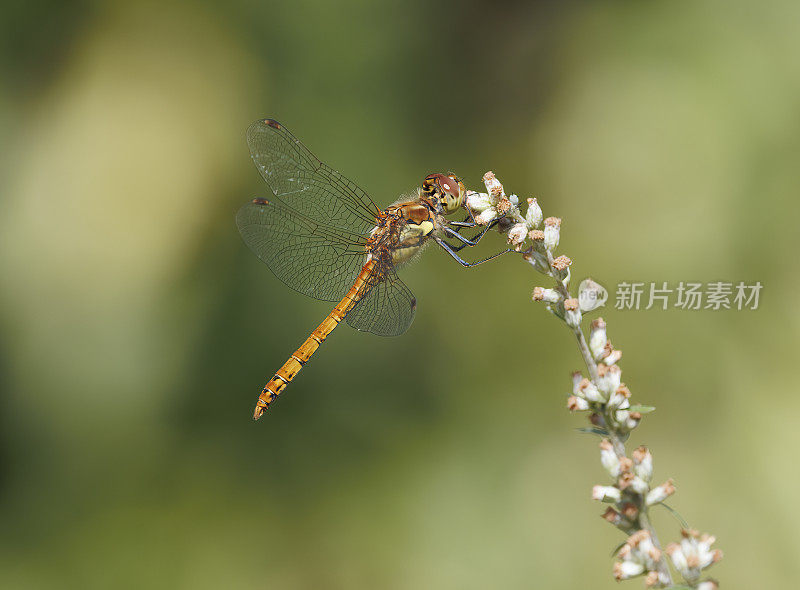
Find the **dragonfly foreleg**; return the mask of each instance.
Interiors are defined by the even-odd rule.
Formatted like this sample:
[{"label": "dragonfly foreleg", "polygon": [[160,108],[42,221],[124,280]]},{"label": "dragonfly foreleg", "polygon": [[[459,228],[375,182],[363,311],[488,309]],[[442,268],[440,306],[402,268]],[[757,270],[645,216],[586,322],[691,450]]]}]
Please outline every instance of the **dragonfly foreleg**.
[{"label": "dragonfly foreleg", "polygon": [[451,224],[445,225],[443,229],[446,235],[456,239],[462,243],[458,246],[451,246],[454,251],[458,251],[467,246],[473,246],[477,244],[486,233],[496,225],[498,220],[493,220],[477,234],[470,239],[463,236],[459,233],[459,229],[463,227],[470,227],[466,225],[461,225],[458,229],[454,230],[448,225],[453,225],[459,222],[451,222]]},{"label": "dragonfly foreleg", "polygon": [[473,267],[498,257],[513,250],[507,249],[482,260],[475,262],[468,262],[464,260],[458,255],[456,250],[445,241],[438,237],[434,237],[434,240],[453,258],[463,266],[468,267]]},{"label": "dragonfly foreleg", "polygon": [[465,247],[469,246],[469,244],[465,244],[463,243],[455,245],[442,241],[454,252],[458,252],[465,248]]},{"label": "dragonfly foreleg", "polygon": [[473,212],[467,207],[468,214],[466,218],[461,222],[456,221],[450,222],[450,225],[456,227],[456,232],[460,232],[462,228],[469,227],[469,228],[474,227],[478,225],[475,220]]}]

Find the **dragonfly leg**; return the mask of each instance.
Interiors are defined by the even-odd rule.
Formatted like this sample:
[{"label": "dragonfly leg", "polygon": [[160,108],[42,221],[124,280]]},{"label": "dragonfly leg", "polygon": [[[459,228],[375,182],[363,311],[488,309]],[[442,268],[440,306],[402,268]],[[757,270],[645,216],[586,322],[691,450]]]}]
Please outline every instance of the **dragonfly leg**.
[{"label": "dragonfly leg", "polygon": [[466,222],[468,218],[470,222],[474,224],[478,224],[474,216],[472,209],[465,205],[465,207],[467,210],[468,215],[466,219],[465,217],[465,222]]},{"label": "dragonfly leg", "polygon": [[454,230],[450,227],[446,226],[443,228],[448,237],[454,238],[461,242],[461,244],[457,246],[451,246],[452,249],[457,252],[467,246],[473,246],[477,244],[486,233],[496,225],[499,219],[497,219],[491,222],[476,235],[469,239],[458,233],[458,229]]},{"label": "dragonfly leg", "polygon": [[467,207],[468,214],[462,222],[453,221],[449,224],[456,227],[456,232],[460,232],[462,228],[469,227],[475,227],[478,225],[471,210]]},{"label": "dragonfly leg", "polygon": [[458,230],[454,230],[450,227],[446,226],[443,228],[445,233],[450,237],[454,238],[461,242],[465,245],[472,246],[476,245],[485,234],[496,225],[496,222],[491,222],[477,234],[470,239],[467,238],[458,233]]},{"label": "dragonfly leg", "polygon": [[[472,228],[481,226],[476,222],[467,221],[461,222],[456,221],[452,221],[447,224],[459,228]],[[502,219],[505,217],[497,217],[491,222],[489,227],[492,227],[498,223]]]},{"label": "dragonfly leg", "polygon": [[469,246],[474,246],[476,242],[474,242],[459,234],[455,231],[449,228],[444,228],[445,232],[448,236],[457,239],[458,241],[455,245],[449,242],[445,242],[455,253]]},{"label": "dragonfly leg", "polygon": [[456,250],[439,237],[434,237],[434,239],[447,253],[463,266],[468,267],[473,267],[498,257],[513,250],[507,249],[482,260],[470,263],[464,260],[458,255]]}]

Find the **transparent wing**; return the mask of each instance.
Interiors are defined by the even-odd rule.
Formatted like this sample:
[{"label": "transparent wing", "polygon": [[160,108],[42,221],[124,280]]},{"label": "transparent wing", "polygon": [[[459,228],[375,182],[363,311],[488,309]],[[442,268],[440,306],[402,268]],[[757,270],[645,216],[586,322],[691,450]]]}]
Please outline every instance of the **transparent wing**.
[{"label": "transparent wing", "polygon": [[311,297],[326,301],[339,301],[349,290],[364,263],[366,255],[365,245],[366,239],[357,234],[321,224],[277,202],[256,199],[241,208],[236,217],[237,225],[245,243],[262,261],[266,263],[275,275],[289,287]]},{"label": "transparent wing", "polygon": [[373,273],[368,292],[353,308],[346,316],[347,323],[355,329],[383,336],[396,336],[404,333],[410,326],[413,321],[416,309],[416,300],[410,289],[399,279],[391,266],[386,266],[384,270]]},{"label": "transparent wing", "polygon": [[317,222],[362,234],[368,233],[374,227],[376,218],[380,210],[366,193],[355,184],[319,160],[297,139],[277,121],[266,119],[254,122],[247,130],[247,140],[253,161],[276,197],[287,206]]}]

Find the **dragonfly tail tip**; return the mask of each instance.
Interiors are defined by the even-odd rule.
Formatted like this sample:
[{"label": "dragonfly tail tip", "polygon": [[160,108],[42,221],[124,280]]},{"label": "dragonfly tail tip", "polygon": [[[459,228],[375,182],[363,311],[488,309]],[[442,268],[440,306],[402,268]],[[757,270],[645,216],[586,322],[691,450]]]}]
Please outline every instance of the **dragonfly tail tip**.
[{"label": "dragonfly tail tip", "polygon": [[259,420],[264,413],[266,408],[262,407],[264,406],[257,405],[254,412],[253,418],[255,421]]}]

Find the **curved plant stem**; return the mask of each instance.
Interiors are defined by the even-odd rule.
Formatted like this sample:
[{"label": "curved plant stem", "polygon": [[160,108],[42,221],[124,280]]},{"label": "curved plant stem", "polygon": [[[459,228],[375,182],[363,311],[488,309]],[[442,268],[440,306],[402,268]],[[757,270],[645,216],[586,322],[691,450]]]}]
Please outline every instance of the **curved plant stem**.
[{"label": "curved plant stem", "polygon": [[[661,552],[662,558],[658,560],[658,570],[662,576],[662,580],[671,585],[673,584],[672,576],[666,561],[663,557],[663,551],[656,532],[649,518],[648,507],[644,497],[639,496],[638,509],[638,529],[645,530],[649,533],[654,546]],[[598,367],[590,351],[582,329],[579,325],[571,328],[576,338],[578,346],[586,366],[592,383],[597,387],[599,383]],[[606,419],[606,429],[608,433],[608,438],[612,444],[615,453],[620,460],[627,456],[625,446],[621,436],[613,427],[613,421]],[[569,290],[560,279],[551,272],[555,282],[555,287],[565,300],[572,298]],[[553,268],[554,260],[551,252],[547,249],[546,254],[550,267]]]},{"label": "curved plant stem", "polygon": [[483,178],[487,193],[468,192],[465,203],[479,225],[486,225],[500,217],[509,221],[501,226],[506,233],[508,242],[537,272],[553,278],[554,288],[535,287],[532,300],[540,301],[573,332],[588,373],[588,379],[579,373],[573,374],[573,393],[566,403],[572,412],[587,412],[593,428],[588,429],[603,436],[600,446],[602,464],[614,485],[595,485],[592,491],[594,499],[610,504],[602,517],[629,536],[615,552],[618,560],[614,565],[614,576],[620,581],[643,575],[646,587],[661,588],[674,586],[673,573],[667,560],[668,554],[675,570],[689,587],[699,590],[716,590],[719,583],[709,578],[701,581],[702,571],[722,558],[722,551],[711,548],[715,537],[685,527],[681,532],[683,541],[662,547],[649,515],[649,506],[661,503],[676,491],[671,479],[657,486],[652,486],[653,458],[646,446],[639,446],[628,455],[626,443],[630,434],[639,424],[644,414],[655,409],[648,406],[631,406],[631,391],[621,380],[622,369],[617,365],[623,353],[613,347],[607,337],[605,323],[600,317],[591,323],[588,340],[582,328],[583,314],[598,308],[598,295],[607,295],[602,287],[589,279],[581,283],[577,299],[570,292],[571,258],[553,255],[560,241],[561,219],[554,217],[545,218],[536,198],[527,199],[528,206],[525,214],[519,209],[520,199],[514,195],[506,195],[502,185],[492,172],[487,172]]}]

